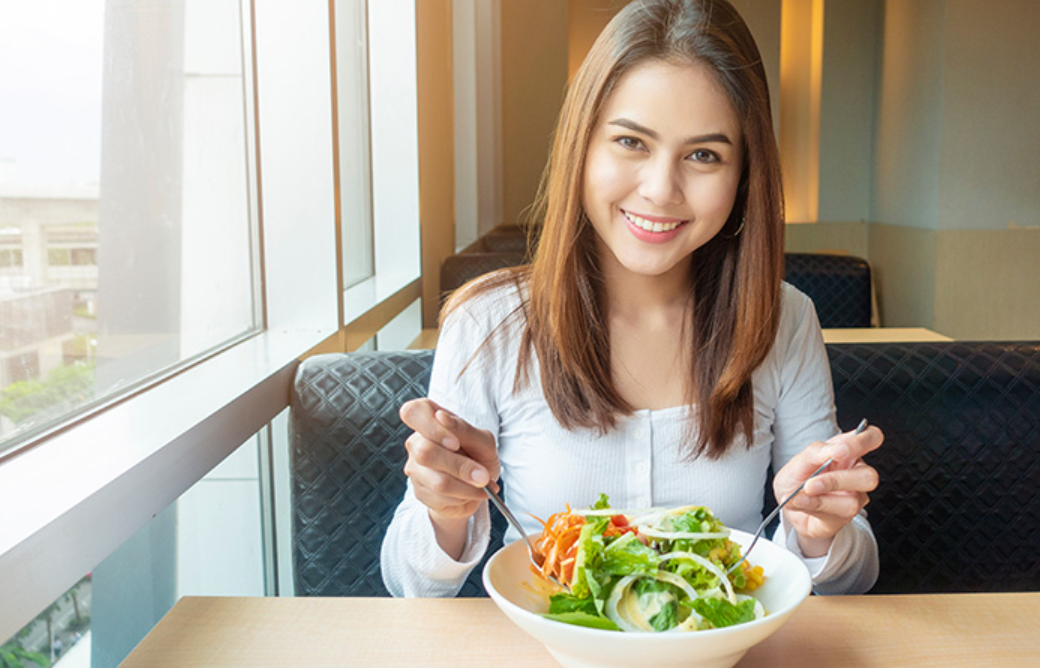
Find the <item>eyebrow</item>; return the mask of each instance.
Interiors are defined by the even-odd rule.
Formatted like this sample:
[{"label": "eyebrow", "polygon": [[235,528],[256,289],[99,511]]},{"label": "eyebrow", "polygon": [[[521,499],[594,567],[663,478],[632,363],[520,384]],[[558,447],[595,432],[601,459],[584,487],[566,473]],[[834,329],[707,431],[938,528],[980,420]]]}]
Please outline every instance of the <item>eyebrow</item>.
[{"label": "eyebrow", "polygon": [[[656,141],[661,138],[658,133],[634,121],[624,118],[619,118],[608,122],[608,124],[625,128],[645,135]],[[683,145],[707,143],[722,143],[732,145],[733,143],[729,137],[723,133],[709,133],[709,134],[693,136],[683,141]]]}]

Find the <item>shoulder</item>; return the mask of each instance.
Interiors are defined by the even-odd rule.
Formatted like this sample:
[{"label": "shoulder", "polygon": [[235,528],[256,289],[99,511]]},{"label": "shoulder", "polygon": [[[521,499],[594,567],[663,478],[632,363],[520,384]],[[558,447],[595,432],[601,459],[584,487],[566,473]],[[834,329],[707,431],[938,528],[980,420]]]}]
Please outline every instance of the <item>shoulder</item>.
[{"label": "shoulder", "polygon": [[782,339],[787,339],[799,330],[818,328],[815,306],[809,297],[792,285],[786,282],[781,282],[780,319],[777,338],[778,342]]},{"label": "shoulder", "polygon": [[499,270],[479,277],[462,286],[450,299],[446,307],[442,330],[466,328],[472,336],[486,337],[496,331],[504,329],[511,330],[523,323],[526,298],[526,278],[512,270]]},{"label": "shoulder", "polygon": [[809,297],[790,284],[783,282],[781,285],[780,318],[775,340],[770,355],[776,364],[783,366],[790,362],[792,357],[799,358],[818,346],[822,346],[822,333],[813,302]]}]

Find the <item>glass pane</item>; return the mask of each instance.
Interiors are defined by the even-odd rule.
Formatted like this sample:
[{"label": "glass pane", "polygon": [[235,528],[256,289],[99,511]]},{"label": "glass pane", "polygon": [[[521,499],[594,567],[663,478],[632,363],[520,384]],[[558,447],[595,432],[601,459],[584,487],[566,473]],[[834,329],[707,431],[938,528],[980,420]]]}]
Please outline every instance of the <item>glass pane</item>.
[{"label": "glass pane", "polygon": [[422,332],[421,300],[416,300],[384,326],[375,336],[374,349],[382,351],[407,350]]},{"label": "glass pane", "polygon": [[20,665],[26,668],[54,665],[72,668],[115,668],[174,604],[182,596],[265,596],[264,536],[261,529],[260,472],[258,466],[259,437],[252,437],[79,581],[9,639],[0,639],[0,668]]},{"label": "glass pane", "polygon": [[336,0],[334,5],[336,21],[336,104],[339,141],[339,172],[340,224],[343,247],[343,287],[346,289],[372,276],[372,187],[368,113],[368,32],[366,28],[366,0]]},{"label": "glass pane", "polygon": [[[92,576],[88,574],[43,611],[33,620],[0,646],[0,666],[22,666],[26,668],[52,665],[60,659],[69,664],[89,666],[90,644],[89,640],[92,596]],[[71,656],[81,656],[79,661],[72,660]]]},{"label": "glass pane", "polygon": [[241,10],[238,0],[174,0],[139,3],[126,0],[49,0],[31,3],[0,0],[0,127],[0,449],[161,372],[255,330],[258,321],[253,276],[250,170],[248,166]]}]

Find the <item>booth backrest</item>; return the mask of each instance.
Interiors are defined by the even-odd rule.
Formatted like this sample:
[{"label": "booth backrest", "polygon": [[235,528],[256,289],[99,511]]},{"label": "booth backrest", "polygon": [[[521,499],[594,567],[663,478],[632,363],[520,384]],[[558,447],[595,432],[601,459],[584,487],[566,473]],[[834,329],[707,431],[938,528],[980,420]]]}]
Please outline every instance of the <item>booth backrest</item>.
[{"label": "booth backrest", "polygon": [[440,285],[442,298],[446,299],[452,292],[474,278],[499,269],[520,265],[526,261],[525,253],[521,250],[497,251],[460,253],[446,257],[442,263],[440,271]]},{"label": "booth backrest", "polygon": [[822,328],[862,328],[871,326],[873,301],[872,292],[871,270],[866,260],[855,256],[817,253],[785,253],[785,280],[813,299]]},{"label": "booth backrest", "polygon": [[[785,258],[785,279],[813,299],[822,327],[830,328],[871,327],[873,304],[871,270],[866,260],[855,256],[815,253],[786,253]],[[528,240],[520,228],[493,231],[481,238],[478,248],[445,257],[440,270],[440,292],[445,297],[471,279],[501,268],[519,265],[529,261]]]},{"label": "booth backrest", "polygon": [[[867,509],[879,543],[882,567],[874,593],[905,593],[1040,590],[1040,343],[940,343],[830,344],[828,350],[835,387],[839,424],[850,429],[864,416],[886,433],[886,444],[867,460],[880,471],[881,484]],[[396,414],[402,402],[426,393],[433,351],[321,355],[301,362],[292,391],[290,424],[296,594],[317,596],[386,595],[378,570],[381,538],[405,489],[403,442],[409,433]],[[467,582],[461,595],[482,595],[478,567]],[[495,512],[492,551],[501,541],[503,524]]]},{"label": "booth backrest", "polygon": [[880,472],[881,482],[867,509],[879,543],[882,573],[873,593],[1040,591],[1040,343],[951,342],[947,343],[828,344],[839,422],[849,428],[865,416],[886,433],[886,444],[866,460]]},{"label": "booth backrest", "polygon": [[[299,365],[290,397],[290,426],[294,575],[296,595],[312,596],[388,596],[379,570],[379,553],[383,535],[406,488],[403,468],[407,454],[403,444],[410,432],[399,419],[398,408],[407,400],[426,395],[433,358],[432,350],[319,355],[306,359]],[[459,595],[481,597],[480,568],[475,570]],[[501,545],[502,521],[497,517],[493,539],[495,546]]]}]

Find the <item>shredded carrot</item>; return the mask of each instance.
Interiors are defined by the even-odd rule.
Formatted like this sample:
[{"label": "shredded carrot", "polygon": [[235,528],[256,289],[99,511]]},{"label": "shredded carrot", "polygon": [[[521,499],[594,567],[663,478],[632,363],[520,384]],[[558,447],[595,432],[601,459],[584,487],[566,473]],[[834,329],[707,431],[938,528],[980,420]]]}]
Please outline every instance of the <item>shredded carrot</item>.
[{"label": "shredded carrot", "polygon": [[[578,543],[582,528],[587,523],[584,516],[572,513],[568,504],[565,512],[555,513],[546,520],[534,517],[543,527],[543,532],[534,542],[535,550],[543,556],[541,571],[543,575],[550,575],[563,582],[569,583],[572,578],[575,565]],[[640,535],[635,527],[629,525],[627,517],[622,514],[612,517],[603,535],[607,537],[620,535],[627,532],[635,533],[637,537],[645,543],[645,538]]]},{"label": "shredded carrot", "polygon": [[578,539],[585,520],[584,516],[572,514],[568,505],[566,511],[554,514],[544,521],[535,517],[543,527],[543,531],[534,544],[535,550],[543,556],[542,569],[543,575],[551,575],[563,582],[569,582],[572,575]]}]

